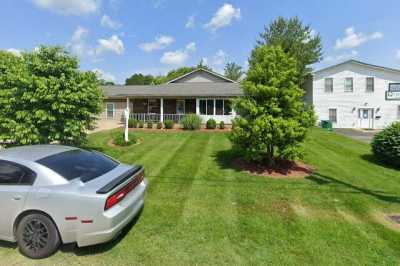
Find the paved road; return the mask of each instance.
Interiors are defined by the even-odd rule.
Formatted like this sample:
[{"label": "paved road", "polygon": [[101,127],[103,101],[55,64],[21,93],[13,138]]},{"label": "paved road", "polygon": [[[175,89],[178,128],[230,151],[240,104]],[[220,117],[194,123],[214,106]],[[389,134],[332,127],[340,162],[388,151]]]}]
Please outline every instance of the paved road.
[{"label": "paved road", "polygon": [[380,131],[374,130],[367,131],[365,130],[347,129],[334,129],[335,132],[352,138],[358,140],[364,141],[370,143],[376,133]]}]

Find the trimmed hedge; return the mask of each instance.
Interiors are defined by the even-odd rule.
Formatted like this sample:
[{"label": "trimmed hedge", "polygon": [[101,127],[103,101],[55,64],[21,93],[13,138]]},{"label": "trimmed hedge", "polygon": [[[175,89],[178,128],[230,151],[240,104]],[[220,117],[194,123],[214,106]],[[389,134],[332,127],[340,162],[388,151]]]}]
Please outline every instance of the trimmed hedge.
[{"label": "trimmed hedge", "polygon": [[153,122],[147,122],[147,127],[148,129],[152,129],[153,127]]},{"label": "trimmed hedge", "polygon": [[190,115],[186,115],[182,118],[181,122],[183,129],[188,130],[196,130],[200,129],[202,120],[201,117],[195,114],[188,114]]},{"label": "trimmed hedge", "polygon": [[215,129],[217,125],[217,124],[215,120],[211,118],[211,119],[208,120],[206,124],[206,128],[209,129]]},{"label": "trimmed hedge", "polygon": [[128,121],[128,128],[137,128],[138,124],[138,121],[134,119],[130,118]]},{"label": "trimmed hedge", "polygon": [[400,122],[395,122],[377,134],[375,136],[371,144],[374,155],[377,159],[385,162],[396,167],[400,167]]},{"label": "trimmed hedge", "polygon": [[223,121],[222,120],[219,124],[219,128],[221,129],[225,129],[225,125]]},{"label": "trimmed hedge", "polygon": [[157,124],[157,129],[162,129],[163,127],[163,123],[159,122]]},{"label": "trimmed hedge", "polygon": [[139,129],[140,128],[144,128],[144,122],[143,121],[139,121],[138,124]]},{"label": "trimmed hedge", "polygon": [[165,120],[164,123],[165,128],[168,129],[172,129],[174,126],[174,122],[171,120]]}]

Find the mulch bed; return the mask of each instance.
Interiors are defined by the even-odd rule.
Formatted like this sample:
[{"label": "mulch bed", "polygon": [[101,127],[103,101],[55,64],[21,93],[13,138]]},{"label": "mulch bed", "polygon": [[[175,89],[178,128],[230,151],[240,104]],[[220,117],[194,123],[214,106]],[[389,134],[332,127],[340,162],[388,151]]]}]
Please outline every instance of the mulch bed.
[{"label": "mulch bed", "polygon": [[263,164],[258,164],[247,161],[241,158],[238,158],[233,161],[233,166],[237,169],[242,170],[255,175],[272,177],[273,178],[304,178],[311,175],[315,169],[312,167],[302,162],[298,161],[293,162],[289,161],[282,161],[278,163],[275,167],[270,167]]},{"label": "mulch bed", "polygon": [[137,139],[137,142],[131,145],[127,146],[123,146],[117,145],[114,143],[114,139],[112,137],[107,143],[108,146],[111,147],[115,148],[116,147],[128,147],[138,145],[142,143],[142,139],[140,138]]}]

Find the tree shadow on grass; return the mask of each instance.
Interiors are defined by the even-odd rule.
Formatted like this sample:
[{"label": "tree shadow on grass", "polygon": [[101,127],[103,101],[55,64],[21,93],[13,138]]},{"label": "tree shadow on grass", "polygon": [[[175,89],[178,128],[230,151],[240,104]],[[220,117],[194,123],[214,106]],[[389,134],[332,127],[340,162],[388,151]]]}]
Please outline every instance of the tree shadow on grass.
[{"label": "tree shadow on grass", "polygon": [[371,196],[379,200],[391,203],[400,203],[400,195],[397,195],[391,192],[387,192],[380,190],[374,190],[357,186],[341,180],[328,176],[319,173],[315,173],[311,176],[305,178],[318,184],[319,185],[325,185],[334,184],[343,186],[352,190],[355,192],[364,194],[370,196]]},{"label": "tree shadow on grass", "polygon": [[380,160],[372,154],[364,154],[360,156],[360,158],[373,164],[379,165],[379,166],[394,170],[399,171],[400,171],[400,167],[397,167],[389,164],[382,160]]},{"label": "tree shadow on grass", "polygon": [[109,242],[92,246],[84,247],[81,248],[77,247],[76,243],[63,245],[60,247],[60,251],[64,253],[73,253],[78,256],[82,256],[98,254],[104,253],[112,249],[120,243],[130,231],[137,223],[139,220],[141,216],[143,211],[143,207],[142,207],[139,212],[131,222],[126,226],[123,229],[118,236]]}]

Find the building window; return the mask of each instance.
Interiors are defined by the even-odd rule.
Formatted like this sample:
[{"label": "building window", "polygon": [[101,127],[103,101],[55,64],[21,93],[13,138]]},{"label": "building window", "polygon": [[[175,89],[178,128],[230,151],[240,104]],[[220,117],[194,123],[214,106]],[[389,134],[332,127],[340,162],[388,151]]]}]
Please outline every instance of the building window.
[{"label": "building window", "polygon": [[212,99],[208,99],[207,102],[207,115],[214,115],[214,100]]},{"label": "building window", "polygon": [[329,121],[333,122],[334,123],[338,122],[337,121],[337,109],[329,109]]},{"label": "building window", "polygon": [[215,104],[216,106],[216,113],[214,114],[219,115],[223,115],[224,113],[224,100],[220,99],[217,99]]},{"label": "building window", "polygon": [[200,109],[200,114],[202,115],[206,115],[207,113],[207,100],[201,100],[199,101]]},{"label": "building window", "polygon": [[353,78],[346,78],[345,81],[345,92],[353,92]]},{"label": "building window", "polygon": [[224,100],[224,115],[232,115],[232,111],[231,102],[230,100]]},{"label": "building window", "polygon": [[374,78],[372,77],[367,77],[366,80],[366,92],[374,92]]},{"label": "building window", "polygon": [[114,118],[114,103],[108,103],[107,102],[106,107],[107,118]]},{"label": "building window", "polygon": [[334,92],[333,91],[333,78],[326,78],[325,81],[325,92],[330,93]]}]

